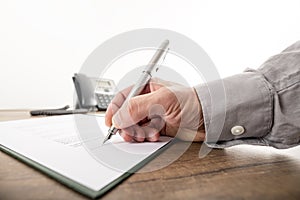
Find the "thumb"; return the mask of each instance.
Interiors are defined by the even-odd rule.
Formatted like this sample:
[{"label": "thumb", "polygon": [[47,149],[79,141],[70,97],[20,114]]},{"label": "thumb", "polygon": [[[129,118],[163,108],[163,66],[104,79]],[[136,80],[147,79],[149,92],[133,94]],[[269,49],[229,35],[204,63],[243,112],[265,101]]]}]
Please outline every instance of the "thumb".
[{"label": "thumb", "polygon": [[151,106],[151,105],[155,104],[156,100],[155,95],[156,92],[152,92],[154,93],[149,93],[137,96],[125,101],[121,108],[115,114],[112,119],[114,126],[119,129],[123,129],[131,126],[137,123],[145,118],[149,115],[149,110]]}]

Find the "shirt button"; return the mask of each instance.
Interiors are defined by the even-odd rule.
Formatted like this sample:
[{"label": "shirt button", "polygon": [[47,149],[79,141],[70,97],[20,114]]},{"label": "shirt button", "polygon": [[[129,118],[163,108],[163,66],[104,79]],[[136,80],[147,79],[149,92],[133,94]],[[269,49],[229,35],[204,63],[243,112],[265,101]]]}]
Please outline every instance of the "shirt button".
[{"label": "shirt button", "polygon": [[236,136],[243,134],[245,131],[245,130],[243,126],[234,126],[233,128],[232,126],[231,133]]}]

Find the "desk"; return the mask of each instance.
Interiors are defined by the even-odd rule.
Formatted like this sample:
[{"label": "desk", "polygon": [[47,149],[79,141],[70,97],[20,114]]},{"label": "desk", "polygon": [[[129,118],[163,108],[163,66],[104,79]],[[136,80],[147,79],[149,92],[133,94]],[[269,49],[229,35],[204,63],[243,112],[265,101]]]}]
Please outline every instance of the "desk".
[{"label": "desk", "polygon": [[[131,176],[105,195],[102,199],[202,199],[300,199],[300,146],[287,150],[278,150],[268,147],[260,147],[243,145],[229,148],[225,150],[213,150],[209,155],[199,160],[198,153],[202,144],[197,143],[193,143],[185,153],[177,160],[165,168],[149,173],[138,173]],[[0,151],[0,199],[86,199],[85,197],[71,190],[36,170],[31,168]],[[0,112],[0,121],[19,119],[30,118],[27,110],[4,110]],[[171,147],[144,167],[151,166],[163,159],[165,154],[178,150],[183,143],[179,142]]]}]

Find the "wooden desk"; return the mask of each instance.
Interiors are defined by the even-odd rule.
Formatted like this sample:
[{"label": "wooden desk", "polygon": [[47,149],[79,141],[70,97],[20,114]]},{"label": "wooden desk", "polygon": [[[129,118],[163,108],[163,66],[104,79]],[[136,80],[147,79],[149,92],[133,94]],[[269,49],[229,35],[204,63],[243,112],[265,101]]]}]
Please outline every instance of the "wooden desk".
[{"label": "wooden desk", "polygon": [[[102,199],[212,199],[300,199],[300,146],[287,150],[278,150],[266,147],[248,146],[243,145],[229,148],[225,150],[213,150],[209,155],[202,159],[199,159],[198,154],[201,144],[195,142],[180,158],[170,165],[160,170],[149,173],[138,173],[133,175],[105,195]],[[52,179],[1,152],[0,153],[0,199],[86,199],[85,197],[71,190]],[[18,119],[30,117],[27,111],[7,111],[0,111],[0,121]],[[177,143],[148,164],[145,168],[158,163],[168,154],[179,149],[184,143]]]}]

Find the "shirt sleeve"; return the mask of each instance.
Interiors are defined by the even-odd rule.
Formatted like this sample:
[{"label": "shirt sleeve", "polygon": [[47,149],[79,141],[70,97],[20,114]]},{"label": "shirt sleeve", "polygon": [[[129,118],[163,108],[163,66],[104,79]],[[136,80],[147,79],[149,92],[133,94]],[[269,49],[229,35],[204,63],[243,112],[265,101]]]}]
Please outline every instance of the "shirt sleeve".
[{"label": "shirt sleeve", "polygon": [[[203,112],[206,135],[205,142],[209,147],[218,148],[222,148],[240,144],[251,144],[271,146],[278,148],[287,148],[295,146],[300,143],[300,40],[279,54],[275,55],[270,58],[257,70],[249,69],[240,74],[217,81],[211,82],[197,86],[195,88],[199,97]],[[225,94],[224,98],[217,97],[219,92],[215,90],[220,88],[220,83]]]}]

